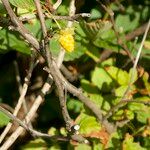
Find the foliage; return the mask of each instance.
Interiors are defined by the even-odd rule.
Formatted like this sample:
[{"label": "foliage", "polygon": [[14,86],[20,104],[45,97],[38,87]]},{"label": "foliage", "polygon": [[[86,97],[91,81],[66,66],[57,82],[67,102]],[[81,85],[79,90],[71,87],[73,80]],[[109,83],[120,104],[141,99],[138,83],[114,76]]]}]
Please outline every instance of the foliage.
[{"label": "foliage", "polygon": [[[82,2],[77,0],[77,12],[91,12],[91,17],[86,19],[80,18],[73,23],[73,27],[74,33],[68,32],[67,24],[68,20],[54,20],[50,18],[46,18],[46,24],[50,35],[54,35],[50,39],[50,43],[49,47],[54,57],[58,56],[62,46],[66,51],[64,63],[69,70],[74,74],[79,74],[78,80],[74,81],[74,85],[83,89],[84,94],[90,98],[102,112],[105,117],[108,111],[122,101],[122,99],[125,95],[125,99],[145,102],[150,101],[150,81],[149,74],[150,70],[149,66],[150,56],[150,37],[149,34],[145,42],[137,71],[132,69],[133,64],[129,56],[135,58],[141,41],[142,36],[136,37],[128,41],[126,36],[137,28],[141,26],[149,19],[150,13],[150,4],[149,0],[137,1],[132,0],[128,1],[123,0],[110,3],[107,7],[114,12],[114,25],[112,22],[109,15],[106,11],[102,11],[99,7],[99,3],[95,2],[87,1]],[[133,102],[125,103],[112,114],[109,118],[110,123],[121,123],[127,121],[124,125],[120,127],[112,134],[108,134],[105,130],[102,125],[88,108],[72,95],[67,95],[67,107],[72,118],[74,119],[75,123],[80,125],[79,133],[89,140],[90,144],[77,143],[73,141],[63,142],[48,141],[43,139],[30,139],[24,144],[19,147],[23,150],[46,149],[50,150],[67,149],[84,150],[82,149],[93,150],[101,150],[105,149],[112,150],[132,150],[136,149],[143,150],[150,149],[150,106],[141,103]],[[19,67],[22,76],[25,76],[28,64],[28,60],[25,58],[30,58],[31,54],[31,47],[16,31],[12,31],[5,27],[2,20],[0,31],[0,66],[2,66],[0,72],[2,80],[7,79],[13,84],[12,74],[5,74],[6,67],[10,66],[13,70],[12,60],[7,59],[10,53],[15,53],[15,60],[19,61],[20,57],[23,63],[19,63]],[[64,122],[62,118],[60,107],[57,100],[57,91],[49,94],[45,97],[45,102],[41,107],[38,114],[37,123],[37,128],[52,135],[59,135],[66,136],[67,132],[64,127]],[[36,9],[33,0],[9,0],[18,17],[32,15],[36,15]],[[37,95],[37,90],[39,93],[39,88],[35,89],[33,85],[40,77],[42,84],[46,77],[42,73],[42,68],[45,64],[41,63],[33,74],[28,92],[29,98],[33,93],[33,97]],[[42,34],[39,19],[35,18],[22,23],[40,42]],[[19,96],[7,87],[10,93],[6,96],[12,101],[6,99],[4,95],[0,95],[1,102],[13,107],[18,97]],[[64,0],[56,12],[59,15],[68,15],[69,4],[69,0]],[[0,112],[0,127],[5,127],[10,120]],[[5,18],[7,13],[0,1],[0,17]],[[105,50],[113,53],[101,62],[100,60]],[[131,85],[126,96],[125,94],[131,81]],[[123,46],[126,45],[128,53],[127,54]],[[119,36],[120,44],[116,35],[116,31]],[[2,82],[1,87],[5,86],[6,82]],[[0,88],[0,93],[6,92]],[[87,63],[91,61],[92,67]],[[44,5],[45,1],[41,1],[41,4]],[[68,48],[68,44],[71,44],[71,48]],[[133,72],[133,79],[130,81]],[[59,24],[62,29],[58,28]],[[66,32],[64,36],[64,31]],[[72,43],[70,43],[69,38]]]}]

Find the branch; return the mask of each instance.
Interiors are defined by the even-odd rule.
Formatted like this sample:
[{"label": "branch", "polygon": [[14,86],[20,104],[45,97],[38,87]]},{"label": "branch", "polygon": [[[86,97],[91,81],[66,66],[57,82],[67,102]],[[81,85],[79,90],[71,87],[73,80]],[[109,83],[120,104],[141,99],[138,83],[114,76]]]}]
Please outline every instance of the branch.
[{"label": "branch", "polygon": [[[34,68],[37,64],[39,62],[34,63],[34,57],[31,61],[28,73],[24,80],[24,83],[22,89],[20,89],[20,96],[18,100],[18,102],[13,113],[14,116],[18,116],[17,115],[22,105],[22,103],[26,102],[25,101],[25,95],[26,95],[29,83],[32,73],[32,72]],[[9,131],[12,125],[12,123],[8,123],[1,135],[0,138],[0,143],[2,142],[6,135]],[[24,112],[26,113],[29,111],[27,110]]]},{"label": "branch", "polygon": [[62,1],[63,0],[57,0],[57,1],[53,6],[54,11],[55,10],[61,5]]},{"label": "branch", "polygon": [[[56,140],[63,141],[67,141],[71,140],[67,137],[59,136],[53,136],[48,134],[42,133],[31,128],[26,124],[24,124],[26,123],[22,121],[8,111],[2,107],[0,105],[0,111],[4,113],[4,114],[10,118],[10,120],[14,121],[19,124],[19,125],[25,129],[30,133],[31,133],[31,135],[39,137],[50,138],[48,139],[54,140],[55,139]],[[3,146],[0,148],[4,150],[5,148],[5,146]]]},{"label": "branch", "polygon": [[[64,78],[59,69],[57,69],[57,64],[56,66],[55,62],[53,62],[54,68],[56,70],[54,70],[56,73],[59,79],[64,86],[69,92],[75,96],[85,104],[94,114],[98,119],[101,124],[102,122],[102,124],[106,129],[108,133],[112,133],[115,129],[112,123],[111,125],[107,120],[103,122],[102,115],[102,111],[98,108],[96,104],[89,99],[88,97],[84,96],[81,89],[77,89],[76,87],[71,84]],[[50,73],[52,72],[48,69],[50,68],[45,68],[43,69],[49,73]]]},{"label": "branch", "polygon": [[[26,123],[27,124],[28,124],[35,114],[37,110],[43,101],[43,96],[48,92],[51,87],[51,79],[49,76],[48,79],[46,83],[44,84],[42,90],[41,88],[41,93],[37,96],[34,102],[29,111],[24,120]],[[15,131],[7,140],[1,147],[2,150],[7,150],[15,141],[24,130],[24,128],[20,126],[21,127],[18,127]]]},{"label": "branch", "polygon": [[69,130],[67,131],[71,131],[71,128],[73,124],[73,122],[69,115],[66,105],[66,102],[63,90],[64,90],[64,89],[61,83],[57,77],[51,64],[51,60],[52,56],[50,55],[49,48],[49,44],[46,40],[47,36],[47,31],[45,23],[44,14],[43,16],[42,9],[40,3],[40,1],[38,0],[34,0],[38,13],[42,29],[44,40],[44,46],[46,53],[46,57],[48,65],[51,71],[50,73],[52,76],[58,89],[59,97],[60,104],[62,111],[63,117],[65,121],[67,129]]}]

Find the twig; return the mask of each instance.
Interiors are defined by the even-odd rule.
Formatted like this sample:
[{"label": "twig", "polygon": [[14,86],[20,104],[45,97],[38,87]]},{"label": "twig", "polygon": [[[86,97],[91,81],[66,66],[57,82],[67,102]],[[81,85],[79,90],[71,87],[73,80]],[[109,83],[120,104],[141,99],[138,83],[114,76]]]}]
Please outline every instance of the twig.
[{"label": "twig", "polygon": [[[53,18],[56,20],[65,20],[72,21],[76,20],[81,17],[83,18],[85,17],[89,17],[92,15],[89,13],[82,13],[76,14],[73,16],[62,16],[52,15],[54,16],[48,15],[46,12],[44,16],[46,18],[54,19]],[[27,21],[33,19],[35,19],[37,17],[33,14],[26,14],[28,15],[24,15],[20,17],[19,18],[20,21]],[[3,25],[4,23],[5,27],[7,22],[7,26],[9,21],[9,20],[5,18],[0,17],[0,18],[4,19],[0,22],[0,26],[2,24]]]},{"label": "twig", "polygon": [[[8,111],[2,107],[0,105],[0,111],[4,113],[5,115],[9,117],[10,120],[14,121],[19,124],[19,125],[25,129],[34,136],[48,138],[52,140],[55,139],[56,140],[65,141],[69,141],[69,138],[61,136],[53,136],[43,133],[42,133],[31,128],[26,124],[24,124],[26,123],[22,121]],[[1,149],[0,150],[3,148],[4,148],[6,147],[1,147]]]},{"label": "twig", "polygon": [[141,101],[135,100],[129,99],[131,100],[127,99],[123,99],[125,100],[120,101],[118,104],[111,108],[105,117],[106,120],[108,118],[121,107],[126,103],[133,103],[131,102],[136,103],[141,103],[146,105],[150,105],[150,101]]},{"label": "twig", "polygon": [[[70,2],[69,11],[69,15],[70,17],[75,15],[76,8],[75,5],[75,0],[71,0]],[[58,66],[62,66],[61,65],[64,59],[65,54],[65,50],[62,48],[61,47],[60,53],[58,54],[57,63],[58,61]],[[72,21],[68,21],[67,27],[70,28],[72,27],[73,22]]]},{"label": "twig", "polygon": [[[21,107],[22,103],[25,103],[25,97],[28,87],[29,82],[32,74],[32,72],[34,68],[37,64],[37,61],[34,65],[34,60],[31,60],[31,61],[28,73],[24,80],[25,81],[22,88],[20,87],[21,88],[20,91],[20,96],[18,100],[18,102],[14,110],[13,115],[16,116],[17,116],[18,113]],[[12,123],[8,123],[8,124],[2,133],[0,137],[0,143],[2,142],[6,135],[9,131],[12,125]],[[28,111],[26,107],[27,106],[24,106],[26,110],[25,111],[26,114]],[[17,73],[18,76],[19,73]],[[20,80],[19,77],[18,80]],[[16,71],[18,72],[18,70]]]},{"label": "twig", "polygon": [[55,10],[61,5],[62,1],[63,0],[57,0],[57,1],[53,6],[54,11]]},{"label": "twig", "polygon": [[122,98],[122,100],[125,99],[126,96],[130,90],[131,86],[133,83],[132,84],[134,77],[134,76],[137,66],[139,59],[141,54],[145,39],[146,39],[147,34],[150,27],[150,18],[146,28],[142,41],[138,50],[136,58],[133,66],[130,78],[128,86]]},{"label": "twig", "polygon": [[60,104],[62,111],[63,116],[66,124],[66,126],[69,132],[70,130],[71,132],[72,122],[73,122],[69,115],[68,111],[67,110],[65,98],[63,90],[64,90],[62,85],[58,78],[57,79],[57,75],[56,75],[54,70],[51,64],[51,60],[52,56],[50,55],[49,48],[48,44],[49,44],[46,40],[47,35],[47,31],[45,23],[44,14],[43,16],[42,10],[40,5],[40,1],[38,0],[34,0],[35,3],[37,8],[38,13],[40,20],[41,25],[44,39],[44,47],[46,52],[46,56],[48,65],[51,70],[51,73],[50,73],[52,76],[58,89],[59,97]]},{"label": "twig", "polygon": [[146,23],[144,24],[138,28],[131,32],[126,35],[125,38],[128,42],[129,41],[140,35],[142,35],[145,31],[148,24],[149,23]]},{"label": "twig", "polygon": [[[57,64],[56,66],[55,62],[53,62],[54,68],[56,73],[59,77],[59,79],[68,91],[71,93],[84,103],[95,115],[102,124],[103,119],[102,118],[102,112],[96,105],[96,104],[91,101],[88,97],[84,96],[81,89],[78,89],[67,81],[62,75],[60,71],[57,68]],[[115,129],[113,125],[114,124],[110,124],[107,120],[103,122],[103,126],[106,128],[107,132],[112,133]],[[49,68],[44,68],[46,72],[47,71],[49,74],[50,72]]]},{"label": "twig", "polygon": [[[28,124],[35,114],[40,105],[43,101],[43,96],[48,92],[51,87],[51,79],[50,76],[45,84],[44,83],[42,90],[41,88],[41,93],[38,95],[30,109],[24,120],[26,123],[27,124]],[[18,137],[24,130],[24,128],[22,127],[18,127],[12,135],[8,138],[6,142],[2,145],[0,150],[7,150],[15,141]]]},{"label": "twig", "polygon": [[114,17],[114,13],[111,8],[106,6],[99,0],[97,0],[97,1],[108,14],[109,14],[113,29],[116,36],[118,45],[120,45],[129,57],[134,64],[134,60],[130,52],[125,44],[126,43],[122,43],[124,42],[120,39],[119,32],[117,30],[115,23]]}]

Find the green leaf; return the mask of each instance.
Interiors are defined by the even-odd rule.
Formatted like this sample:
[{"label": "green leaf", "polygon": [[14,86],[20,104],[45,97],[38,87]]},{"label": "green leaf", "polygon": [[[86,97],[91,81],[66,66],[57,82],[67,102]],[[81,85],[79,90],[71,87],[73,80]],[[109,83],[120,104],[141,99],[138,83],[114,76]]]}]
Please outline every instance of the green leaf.
[{"label": "green leaf", "polygon": [[123,120],[124,118],[124,111],[123,110],[119,110],[113,115],[112,119],[113,117],[113,120],[118,120],[116,121],[120,120]]},{"label": "green leaf", "polygon": [[31,141],[25,145],[23,146],[21,146],[21,150],[42,150],[43,148],[43,150],[46,149],[47,149],[47,145],[45,141],[42,139],[36,139],[32,141]]},{"label": "green leaf", "polygon": [[49,148],[46,150],[61,150],[61,147],[58,145],[54,145]]},{"label": "green leaf", "polygon": [[9,117],[5,115],[5,114],[0,111],[0,128],[6,126],[9,122],[10,121]]},{"label": "green leaf", "polygon": [[92,150],[92,149],[89,145],[85,144],[80,144],[73,149],[75,150]]},{"label": "green leaf", "polygon": [[[133,74],[133,78],[131,82],[133,84],[138,78],[138,73],[136,69],[135,69]],[[132,71],[133,73],[133,68],[132,67],[129,71],[129,76],[131,79]]]},{"label": "green leaf", "polygon": [[126,137],[124,141],[123,142],[123,150],[147,150],[145,148],[141,147],[139,143],[134,142],[134,140],[132,136],[128,135],[126,135]]},{"label": "green leaf", "polygon": [[73,111],[75,113],[80,113],[81,109],[82,111],[83,105],[79,100],[71,98],[70,97],[67,101],[67,106],[68,110]]},{"label": "green leaf", "polygon": [[126,11],[128,12],[125,14],[118,14],[116,18],[116,27],[119,28],[117,29],[122,28],[123,32],[131,31],[133,30],[139,25],[140,13],[135,11],[135,9],[131,6],[129,6]]},{"label": "green leaf", "polygon": [[110,150],[108,149],[113,150],[121,150],[121,146],[122,142],[121,144],[121,138],[122,138],[119,134],[118,132],[115,132],[111,134],[108,142],[106,146],[106,149]]},{"label": "green leaf", "polygon": [[23,8],[21,9],[26,9],[30,11],[36,10],[35,9],[34,1],[32,0],[9,0],[10,3],[16,7]]},{"label": "green leaf", "polygon": [[112,84],[113,80],[112,79],[103,68],[100,68],[96,67],[92,74],[91,80],[93,84],[94,83],[100,90],[105,91],[110,91],[112,88]]},{"label": "green leaf", "polygon": [[150,84],[148,80],[149,80],[149,74],[146,72],[144,72],[144,76],[143,74],[142,79],[146,88],[146,89],[150,95]]},{"label": "green leaf", "polygon": [[82,89],[88,93],[99,93],[99,88],[98,90],[97,86],[94,85],[94,84],[87,80],[83,79],[79,82],[81,82],[81,85]]},{"label": "green leaf", "polygon": [[[150,114],[150,107],[146,105],[140,103],[136,103],[132,102],[134,103],[129,103],[128,106],[128,108],[134,112],[135,114],[136,112],[136,117],[138,121],[145,124],[146,123],[148,118],[149,118]],[[147,97],[138,97],[140,98],[136,98],[135,100],[144,101],[149,101],[150,99]]]},{"label": "green leaf", "polygon": [[[122,97],[126,91],[128,87],[128,85],[123,85],[115,89],[115,96],[120,97]],[[136,88],[133,84],[130,88],[130,93],[132,93],[132,91],[136,90]]]},{"label": "green leaf", "polygon": [[115,65],[115,62],[113,58],[110,58],[104,61],[100,64],[102,67],[111,66]]},{"label": "green leaf", "polygon": [[113,66],[108,66],[110,67],[106,67],[105,71],[106,69],[107,72],[112,78],[113,79],[120,85],[128,85],[129,81],[129,76],[127,72],[125,71],[123,71],[123,70]]},{"label": "green leaf", "polygon": [[81,113],[78,117],[76,121],[76,123],[80,125],[80,130],[78,131],[82,134],[90,134],[92,132],[99,131],[101,129],[101,125],[97,122],[95,117],[93,116],[88,115],[84,113]]},{"label": "green leaf", "polygon": [[2,30],[0,30],[0,44],[1,42],[0,47],[0,53],[4,53],[7,52],[7,51],[12,49],[20,52],[24,54],[28,54],[28,56],[31,52],[29,46],[22,40],[20,38],[18,35],[18,34],[13,33],[4,29]]},{"label": "green leaf", "polygon": [[97,19],[102,17],[102,15],[100,11],[99,12],[99,8],[93,8],[91,11],[91,15],[90,19]]},{"label": "green leaf", "polygon": [[6,14],[7,12],[4,6],[0,0],[0,14]]}]

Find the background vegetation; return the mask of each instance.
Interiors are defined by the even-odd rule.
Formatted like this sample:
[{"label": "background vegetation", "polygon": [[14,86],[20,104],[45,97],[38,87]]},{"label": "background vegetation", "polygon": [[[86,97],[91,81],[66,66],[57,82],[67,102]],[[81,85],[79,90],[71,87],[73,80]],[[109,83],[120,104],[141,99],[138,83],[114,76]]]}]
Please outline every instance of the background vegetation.
[{"label": "background vegetation", "polygon": [[[150,81],[149,77],[150,67],[150,37],[149,32],[145,41],[139,59],[137,55],[144,34],[150,17],[150,0],[116,0],[112,1],[106,0],[102,1],[90,0],[75,0],[76,14],[87,13],[91,13],[90,18],[88,15],[69,18],[70,0],[63,0],[59,7],[55,11],[52,6],[56,1],[40,1],[45,15],[46,25],[50,42],[49,47],[53,57],[57,58],[61,50],[61,45],[59,41],[60,33],[59,25],[63,29],[67,28],[68,19],[73,20],[72,30],[74,30],[75,47],[73,52],[66,51],[61,70],[65,77],[87,97],[102,111],[103,117],[103,121],[107,121],[114,125],[114,131],[108,132],[102,122],[100,122],[91,109],[90,109],[73,94],[70,94],[67,89],[63,91],[66,99],[68,112],[73,120],[73,124],[79,124],[80,130],[68,132],[65,128],[66,124],[62,115],[61,107],[59,103],[59,91],[55,85],[46,95],[43,95],[43,102],[32,119],[32,126],[37,130],[50,135],[55,135],[70,138],[66,141],[60,141],[57,137],[56,139],[37,137],[31,136],[29,132],[22,134],[18,140],[11,147],[15,149],[30,150],[39,149],[58,150],[56,149],[95,150],[103,150],[101,149],[116,150],[145,150],[150,149]],[[0,81],[0,106],[8,110],[13,113],[14,109],[23,90],[25,82],[24,78],[29,75],[29,67],[32,75],[27,83],[28,87],[27,92],[24,98],[26,101],[28,109],[31,107],[46,81],[48,74],[42,69],[46,66],[46,62],[39,53],[34,54],[33,45],[27,43],[25,39],[18,32],[13,29],[13,24],[2,2],[0,0]],[[34,1],[30,0],[9,0],[12,8],[18,18],[22,21],[24,26],[40,41],[42,40],[42,32],[40,22]],[[1,134],[10,120],[11,119],[0,111],[0,128]],[[15,131],[18,126],[15,120],[15,122],[4,140],[1,144],[3,145],[10,135]],[[70,137],[73,134],[78,134],[85,138],[84,142],[77,139],[76,141]],[[22,106],[17,116],[22,120],[26,114]],[[57,16],[67,16],[69,17],[57,19]],[[40,60],[36,65],[36,60]],[[136,65],[136,59],[139,65]]]}]

